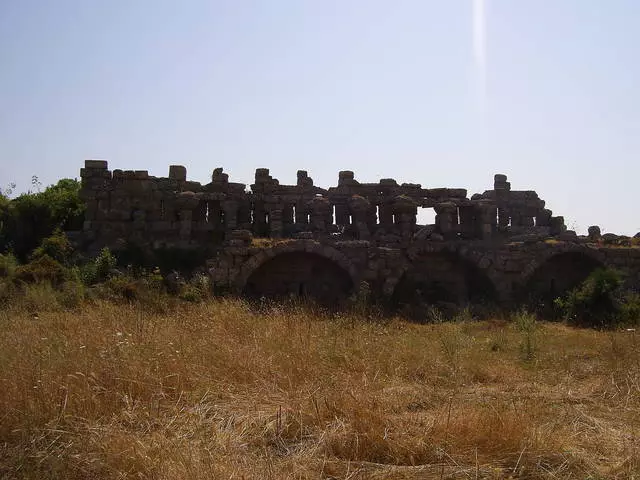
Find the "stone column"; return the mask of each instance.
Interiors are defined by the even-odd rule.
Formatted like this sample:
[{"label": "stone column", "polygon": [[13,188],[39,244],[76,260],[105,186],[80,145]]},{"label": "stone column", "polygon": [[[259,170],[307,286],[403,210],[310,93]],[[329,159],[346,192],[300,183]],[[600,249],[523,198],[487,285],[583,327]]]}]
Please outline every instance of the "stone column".
[{"label": "stone column", "polygon": [[544,209],[537,215],[536,220],[536,226],[541,227],[549,227],[551,223],[552,213],[552,211],[548,209]]},{"label": "stone column", "polygon": [[323,234],[328,232],[329,225],[331,224],[331,206],[327,198],[321,197],[316,197],[310,202],[311,220],[312,231]]},{"label": "stone column", "polygon": [[554,216],[556,217],[551,217],[550,222],[550,234],[555,236],[563,233],[567,229],[564,222],[564,217],[560,216]]},{"label": "stone column", "polygon": [[187,191],[179,194],[176,202],[179,213],[179,219],[180,229],[179,231],[180,239],[184,240],[188,240],[191,238],[193,211],[199,205],[199,200],[194,192]]},{"label": "stone column", "polygon": [[468,239],[472,239],[477,235],[476,226],[476,208],[473,206],[462,206],[458,207],[460,223],[460,232],[463,238]]},{"label": "stone column", "polygon": [[379,204],[378,209],[379,217],[379,221],[380,227],[388,233],[392,232],[394,228],[393,213],[393,204],[386,202]]},{"label": "stone column", "polygon": [[225,230],[229,231],[237,229],[238,202],[234,200],[227,200],[223,202],[223,203]]},{"label": "stone column", "polygon": [[370,218],[369,213],[371,209],[371,203],[365,198],[358,195],[353,195],[349,202],[349,206],[352,216],[354,230],[359,240],[370,240],[370,232],[369,228]]},{"label": "stone column", "polygon": [[445,203],[436,204],[434,208],[436,212],[436,227],[438,232],[446,239],[454,239],[457,234],[458,225],[457,218],[457,208],[455,204],[450,202],[443,202]]},{"label": "stone column", "polygon": [[346,226],[350,225],[349,216],[350,216],[349,209],[346,203],[340,203],[335,205],[335,221],[336,225],[342,226]]},{"label": "stone column", "polygon": [[416,228],[417,206],[415,202],[409,197],[402,195],[395,198],[393,206],[393,210],[397,226],[403,239],[407,240],[411,238]]},{"label": "stone column", "polygon": [[496,222],[496,207],[489,202],[481,202],[476,207],[476,225],[478,238],[485,240],[489,240],[492,238],[493,232]]},{"label": "stone column", "polygon": [[303,198],[296,203],[295,214],[295,223],[301,226],[305,226],[308,224],[309,210],[307,203]]},{"label": "stone column", "polygon": [[507,207],[509,199],[511,186],[507,180],[507,176],[502,174],[496,174],[494,177],[494,183],[495,199],[498,206],[498,225],[501,229],[505,229],[508,227],[510,219],[510,213]]},{"label": "stone column", "polygon": [[282,205],[276,204],[270,209],[269,216],[270,238],[281,238],[283,235],[283,214]]}]

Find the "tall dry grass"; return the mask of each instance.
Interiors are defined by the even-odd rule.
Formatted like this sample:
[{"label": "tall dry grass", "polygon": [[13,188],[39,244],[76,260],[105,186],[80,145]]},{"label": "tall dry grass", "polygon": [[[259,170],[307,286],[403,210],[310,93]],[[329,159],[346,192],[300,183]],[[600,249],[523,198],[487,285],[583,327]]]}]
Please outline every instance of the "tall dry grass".
[{"label": "tall dry grass", "polygon": [[100,303],[75,310],[13,310],[0,313],[0,472],[3,478],[140,478],[144,479],[283,478],[637,478],[640,473],[640,350],[635,332],[604,333],[539,323],[532,333],[505,321],[444,323],[435,325],[414,325],[398,319],[384,323],[320,315],[301,308],[274,308],[258,314],[239,301],[219,300],[154,314],[138,306]]}]

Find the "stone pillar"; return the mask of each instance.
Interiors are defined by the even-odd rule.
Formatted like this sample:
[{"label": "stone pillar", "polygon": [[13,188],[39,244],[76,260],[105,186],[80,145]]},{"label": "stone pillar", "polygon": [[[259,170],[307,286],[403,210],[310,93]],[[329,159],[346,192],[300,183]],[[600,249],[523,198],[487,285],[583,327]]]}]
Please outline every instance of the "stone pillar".
[{"label": "stone pillar", "polygon": [[463,238],[468,239],[474,238],[477,234],[476,223],[476,208],[473,206],[462,206],[458,208],[460,223],[460,232]]},{"label": "stone pillar", "polygon": [[366,198],[358,195],[353,195],[349,202],[349,208],[351,212],[354,230],[359,240],[369,240],[371,233],[369,229],[371,204]]},{"label": "stone pillar", "polygon": [[349,207],[345,204],[335,204],[335,221],[336,225],[342,226],[346,226],[350,225],[349,217],[350,215],[349,211]]},{"label": "stone pillar", "polygon": [[187,173],[186,169],[184,166],[176,165],[171,165],[169,169],[169,178],[173,180],[182,181],[186,181],[186,177]]},{"label": "stone pillar", "polygon": [[269,230],[271,238],[281,238],[283,235],[283,213],[282,206],[278,204],[274,206],[270,209],[269,216]]},{"label": "stone pillar", "polygon": [[193,210],[198,207],[199,201],[194,192],[186,191],[188,192],[182,192],[178,194],[176,202],[179,213],[179,222],[180,226],[179,235],[182,240],[189,240],[191,236],[193,215]]},{"label": "stone pillar", "polygon": [[481,202],[476,207],[476,221],[477,237],[483,240],[491,240],[493,233],[496,223],[496,207],[489,202]]},{"label": "stone pillar", "polygon": [[412,237],[416,229],[417,205],[411,198],[403,195],[401,195],[394,198],[393,211],[395,218],[395,223],[403,239],[407,240]]},{"label": "stone pillar", "polygon": [[223,202],[225,230],[229,231],[237,229],[238,202],[234,200],[227,200]]},{"label": "stone pillar", "polygon": [[551,217],[550,222],[550,235],[554,236],[558,235],[566,231],[566,227],[564,223],[564,217],[560,216],[554,216],[556,217]]},{"label": "stone pillar", "polygon": [[315,197],[310,203],[310,213],[311,227],[314,232],[323,233],[327,233],[331,222],[331,206],[327,198],[321,197]]},{"label": "stone pillar", "polygon": [[436,204],[434,208],[436,212],[436,227],[438,232],[446,239],[454,239],[457,234],[458,225],[457,218],[457,208],[455,204],[450,202],[443,202],[445,203]]},{"label": "stone pillar", "polygon": [[213,226],[214,229],[219,229],[222,225],[222,210],[220,201],[216,200],[208,201],[208,208],[209,212],[208,219],[208,223]]},{"label": "stone pillar", "polygon": [[353,171],[340,171],[339,174],[339,179],[338,186],[349,186],[355,184],[354,173]]},{"label": "stone pillar", "polygon": [[309,178],[307,171],[301,170],[300,169],[297,173],[297,186],[304,187],[312,187],[313,185],[313,180],[310,176]]},{"label": "stone pillar", "polygon": [[394,227],[393,214],[393,205],[389,203],[385,202],[378,205],[379,223],[381,228],[388,232],[392,232]]},{"label": "stone pillar", "polygon": [[83,226],[83,230],[94,231],[93,221],[106,217],[105,207],[108,213],[109,207],[109,199],[108,190],[111,185],[112,174],[108,169],[108,162],[100,160],[86,160],[84,168],[82,168],[80,173],[81,179],[81,187],[79,195],[81,199],[85,204],[85,222]]},{"label": "stone pillar", "polygon": [[266,220],[266,210],[264,201],[260,200],[254,201],[253,214],[253,234],[258,237],[264,237],[268,235],[268,226]]},{"label": "stone pillar", "polygon": [[548,209],[544,209],[537,215],[536,220],[536,226],[541,227],[549,227],[551,223],[552,213],[552,211]]},{"label": "stone pillar", "polygon": [[511,186],[507,180],[507,176],[502,174],[496,174],[494,177],[494,185],[495,199],[498,206],[498,210],[497,214],[498,218],[498,226],[503,230],[508,227],[510,219],[510,213],[507,207],[509,199]]}]

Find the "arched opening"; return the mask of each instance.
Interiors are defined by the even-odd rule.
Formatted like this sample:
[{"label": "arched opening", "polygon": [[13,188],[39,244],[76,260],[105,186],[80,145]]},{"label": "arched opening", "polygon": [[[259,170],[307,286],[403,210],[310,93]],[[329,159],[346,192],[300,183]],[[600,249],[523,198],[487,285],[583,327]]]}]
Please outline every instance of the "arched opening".
[{"label": "arched opening", "polygon": [[446,252],[423,254],[414,261],[411,268],[405,272],[396,286],[392,298],[392,304],[395,309],[412,318],[419,320],[425,320],[429,309],[436,308],[446,315],[452,314],[462,306],[473,305],[489,305],[495,302],[497,296],[494,285],[485,273],[475,265],[455,254]]},{"label": "arched opening", "polygon": [[348,297],[353,288],[353,282],[349,273],[335,262],[317,254],[306,252],[288,252],[276,256],[259,266],[248,278],[243,291],[244,295],[252,299],[267,298],[274,300],[281,300],[295,298],[310,299],[324,306],[335,306]]},{"label": "arched opening", "polygon": [[520,294],[521,300],[538,310],[542,309],[546,311],[552,309],[554,300],[565,295],[570,291],[578,286],[596,269],[602,266],[599,261],[582,252],[565,252],[553,256],[540,265],[529,278]]}]

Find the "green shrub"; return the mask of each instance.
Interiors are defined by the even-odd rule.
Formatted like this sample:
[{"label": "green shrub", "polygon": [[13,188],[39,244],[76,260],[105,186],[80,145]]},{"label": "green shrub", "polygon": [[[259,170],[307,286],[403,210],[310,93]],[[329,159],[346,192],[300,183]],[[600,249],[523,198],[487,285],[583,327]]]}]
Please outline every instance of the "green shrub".
[{"label": "green shrub", "polygon": [[57,295],[58,303],[66,308],[74,308],[81,305],[85,298],[85,293],[84,286],[80,281],[75,280],[65,282],[61,285]]},{"label": "green shrub", "polygon": [[5,306],[14,301],[19,294],[19,290],[14,282],[7,278],[0,278],[0,306]]},{"label": "green shrub", "polygon": [[535,315],[525,310],[521,310],[514,315],[513,319],[516,326],[521,335],[520,348],[525,360],[529,361],[533,360],[535,356],[536,344],[537,319]]},{"label": "green shrub", "polygon": [[29,258],[29,254],[41,244],[44,239],[52,235],[56,229],[67,230],[76,230],[81,228],[84,217],[84,205],[79,196],[80,182],[72,179],[61,179],[57,184],[49,186],[42,192],[30,192],[11,199],[1,196],[0,201],[0,251],[11,249],[21,261],[25,261]]},{"label": "green shrub", "polygon": [[17,266],[15,273],[15,278],[27,283],[38,283],[47,282],[54,286],[59,285],[70,277],[70,271],[48,255],[46,254],[34,259],[26,265]]},{"label": "green shrub", "polygon": [[640,325],[640,294],[635,292],[628,292],[623,298],[620,305],[620,316],[623,323],[630,325]]},{"label": "green shrub", "polygon": [[204,274],[196,274],[189,282],[184,285],[178,297],[185,301],[194,302],[199,302],[209,297],[211,293],[211,289],[209,277]]},{"label": "green shrub", "polygon": [[564,315],[565,320],[571,323],[589,326],[609,326],[620,320],[621,304],[620,300],[622,296],[621,288],[624,281],[620,273],[611,269],[597,269],[591,273],[583,283],[563,298],[556,299],[554,303]]},{"label": "green shrub", "polygon": [[37,311],[58,310],[60,306],[58,299],[58,293],[51,283],[44,281],[31,284],[25,285],[24,291],[20,299],[20,305],[27,310],[37,312]]},{"label": "green shrub", "polygon": [[135,279],[125,275],[120,276],[115,276],[108,279],[96,287],[98,294],[100,297],[108,300],[117,301],[125,300],[132,301],[137,299],[139,295],[139,288]]},{"label": "green shrub", "polygon": [[7,277],[12,278],[15,274],[15,272],[18,266],[18,262],[15,256],[10,253],[5,254],[0,254],[0,277]]},{"label": "green shrub", "polygon": [[110,248],[104,247],[100,252],[96,258],[94,262],[95,268],[95,276],[93,280],[98,282],[103,281],[109,279],[111,275],[117,264],[117,259],[109,249]]},{"label": "green shrub", "polygon": [[52,235],[44,239],[39,247],[34,250],[31,257],[33,259],[47,255],[63,265],[68,265],[73,251],[71,244],[64,232],[58,229]]}]

